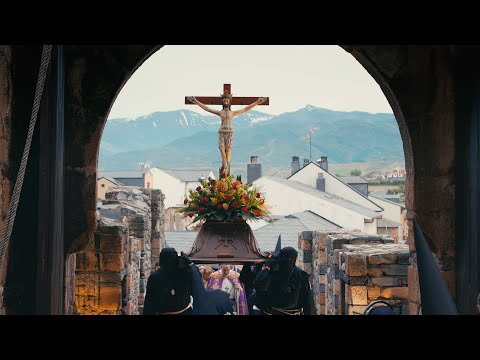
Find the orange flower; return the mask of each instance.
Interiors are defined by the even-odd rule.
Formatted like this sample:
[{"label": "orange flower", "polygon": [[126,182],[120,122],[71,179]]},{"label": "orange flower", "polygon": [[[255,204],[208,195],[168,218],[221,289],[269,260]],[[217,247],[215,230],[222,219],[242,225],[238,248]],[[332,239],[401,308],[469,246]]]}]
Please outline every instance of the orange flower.
[{"label": "orange flower", "polygon": [[228,210],[229,206],[227,203],[223,203],[223,208],[224,210]]}]

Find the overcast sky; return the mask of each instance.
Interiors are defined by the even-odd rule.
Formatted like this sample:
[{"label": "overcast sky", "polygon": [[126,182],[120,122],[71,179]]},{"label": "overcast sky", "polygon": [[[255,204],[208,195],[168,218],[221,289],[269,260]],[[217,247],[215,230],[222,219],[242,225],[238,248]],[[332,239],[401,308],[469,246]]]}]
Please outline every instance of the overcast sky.
[{"label": "overcast sky", "polygon": [[[132,76],[121,91],[110,112],[109,119],[120,118],[132,118],[158,111],[168,111],[182,109],[188,109],[202,113],[206,113],[195,105],[184,105],[184,96],[220,96],[224,83],[231,83],[233,96],[270,96],[270,106],[259,106],[257,110],[276,115],[285,112],[294,111],[307,105],[342,111],[364,111],[374,113],[392,113],[391,108],[377,83],[351,55],[338,46],[328,45],[293,46],[287,45],[257,45],[253,46],[227,45],[169,45],[164,47],[150,57]],[[233,111],[241,107],[232,106]]]}]

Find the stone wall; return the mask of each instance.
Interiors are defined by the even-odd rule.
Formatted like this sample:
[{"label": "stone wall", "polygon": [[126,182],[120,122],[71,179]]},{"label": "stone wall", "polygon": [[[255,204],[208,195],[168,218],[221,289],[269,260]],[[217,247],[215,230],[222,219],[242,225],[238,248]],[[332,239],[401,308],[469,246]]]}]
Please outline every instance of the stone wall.
[{"label": "stone wall", "polygon": [[395,308],[396,313],[406,314],[408,310],[408,291],[407,270],[409,262],[409,250],[407,245],[395,244],[384,236],[370,236],[355,230],[351,231],[341,229],[329,231],[306,231],[299,234],[299,251],[298,266],[310,274],[316,314],[323,315],[335,315],[361,313],[369,302],[379,299],[387,299]]},{"label": "stone wall", "polygon": [[[327,312],[352,315],[358,313],[362,314],[369,303],[376,300],[386,300],[393,308],[397,315],[405,315],[409,314],[408,289],[408,278],[409,254],[408,245],[388,244],[367,244],[365,245],[343,245],[337,260],[339,264],[338,279],[334,279],[334,285],[327,287],[334,289],[331,293],[333,298],[337,297],[340,303],[337,309],[327,305]],[[328,299],[327,304],[334,304],[334,299]]]},{"label": "stone wall", "polygon": [[164,196],[160,190],[146,189],[125,186],[111,188],[106,194],[106,199],[98,208],[98,224],[94,238],[84,251],[77,253],[75,295],[76,308],[79,314],[117,314],[136,315],[142,313],[147,281],[153,266],[158,260],[160,250],[164,245],[163,204]]}]

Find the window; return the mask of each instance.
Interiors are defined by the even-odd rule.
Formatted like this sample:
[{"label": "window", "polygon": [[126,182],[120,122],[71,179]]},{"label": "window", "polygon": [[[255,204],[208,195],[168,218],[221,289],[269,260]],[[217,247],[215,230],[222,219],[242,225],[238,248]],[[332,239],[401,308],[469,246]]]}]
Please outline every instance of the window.
[{"label": "window", "polygon": [[102,189],[104,186],[105,188],[105,184],[101,184]]},{"label": "window", "polygon": [[151,183],[147,182],[147,188],[150,188],[150,184]]}]

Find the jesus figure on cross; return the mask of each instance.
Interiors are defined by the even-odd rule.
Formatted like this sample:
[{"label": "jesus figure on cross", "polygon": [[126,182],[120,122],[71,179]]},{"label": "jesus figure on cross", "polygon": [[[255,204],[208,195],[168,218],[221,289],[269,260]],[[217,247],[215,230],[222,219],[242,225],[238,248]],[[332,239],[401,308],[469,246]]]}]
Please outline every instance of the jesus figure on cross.
[{"label": "jesus figure on cross", "polygon": [[233,117],[244,113],[252,109],[256,106],[264,103],[268,104],[268,98],[260,97],[254,102],[240,110],[235,111],[231,111],[231,107],[232,103],[236,104],[240,104],[252,98],[233,98],[237,101],[232,101],[232,95],[230,92],[230,87],[227,83],[224,87],[224,91],[220,98],[222,99],[216,98],[204,97],[204,99],[208,99],[212,104],[216,104],[216,100],[221,100],[222,110],[218,111],[210,108],[198,100],[193,96],[186,97],[186,104],[195,104],[207,111],[221,117],[221,125],[218,134],[219,148],[222,159],[222,165],[221,172],[228,176],[230,175],[230,166],[231,152],[233,143],[234,133],[232,122]]}]

